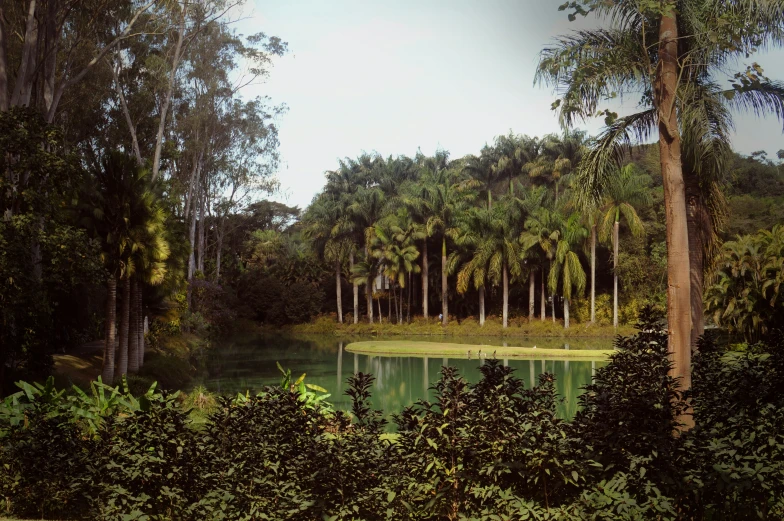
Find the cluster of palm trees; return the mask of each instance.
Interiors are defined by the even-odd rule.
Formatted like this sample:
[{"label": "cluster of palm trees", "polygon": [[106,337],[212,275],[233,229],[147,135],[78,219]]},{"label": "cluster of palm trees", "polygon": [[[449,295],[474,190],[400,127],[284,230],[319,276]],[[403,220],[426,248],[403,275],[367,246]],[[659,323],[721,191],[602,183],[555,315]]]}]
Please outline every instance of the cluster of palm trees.
[{"label": "cluster of palm trees", "polygon": [[[115,378],[138,371],[144,363],[145,346],[142,295],[144,286],[161,284],[166,274],[170,248],[166,230],[167,215],[160,201],[161,184],[151,181],[147,170],[141,167],[135,159],[119,152],[111,152],[106,155],[94,172],[89,185],[84,189],[83,210],[83,223],[101,245],[103,263],[108,272],[105,330],[104,360],[101,377],[104,383],[111,384]],[[122,287],[118,318],[117,313],[118,286]],[[119,329],[119,340],[115,335]]]},{"label": "cluster of palm trees", "polygon": [[[619,170],[602,203],[591,212],[581,211],[575,204],[571,188],[572,172],[576,170],[590,143],[584,132],[573,131],[539,138],[509,134],[498,137],[492,145],[486,145],[478,155],[451,160],[447,151],[437,151],[432,157],[419,153],[413,158],[402,156],[386,158],[368,155],[342,161],[337,170],[326,172],[327,184],[303,215],[303,233],[326,263],[334,267],[337,298],[337,320],[343,323],[342,280],[352,283],[354,298],[353,321],[359,321],[359,287],[365,287],[367,321],[374,322],[374,296],[378,299],[378,320],[382,321],[381,295],[388,295],[390,320],[394,311],[397,321],[410,320],[413,294],[420,294],[422,316],[429,318],[430,289],[440,290],[442,324],[448,324],[450,297],[474,289],[478,295],[479,323],[484,325],[486,314],[485,298],[491,288],[501,287],[503,328],[509,325],[509,286],[528,281],[528,319],[534,320],[538,276],[540,283],[540,320],[547,319],[546,301],[553,303],[549,314],[555,322],[557,299],[562,299],[564,327],[570,326],[569,307],[573,298],[584,293],[587,286],[586,264],[591,271],[591,321],[595,321],[596,240],[612,242],[617,260],[620,223],[627,222],[633,233],[643,233],[643,226],[635,208],[650,202],[649,178],[631,165]],[[432,259],[440,271],[440,286],[429,276]],[[432,247],[440,248],[440,256],[428,253]],[[617,279],[614,315],[617,326]],[[457,284],[450,288],[451,276]]]}]

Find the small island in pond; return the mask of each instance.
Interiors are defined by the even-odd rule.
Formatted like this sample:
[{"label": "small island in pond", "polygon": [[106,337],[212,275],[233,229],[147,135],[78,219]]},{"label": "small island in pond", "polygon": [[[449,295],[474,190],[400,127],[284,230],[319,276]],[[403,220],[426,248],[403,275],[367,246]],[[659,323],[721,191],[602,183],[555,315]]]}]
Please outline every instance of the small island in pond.
[{"label": "small island in pond", "polygon": [[538,348],[534,346],[522,347],[483,345],[417,341],[364,341],[349,344],[346,348],[347,352],[381,356],[443,357],[456,358],[485,358],[551,359],[605,360],[615,351],[611,349],[594,350],[590,349],[574,349]]}]

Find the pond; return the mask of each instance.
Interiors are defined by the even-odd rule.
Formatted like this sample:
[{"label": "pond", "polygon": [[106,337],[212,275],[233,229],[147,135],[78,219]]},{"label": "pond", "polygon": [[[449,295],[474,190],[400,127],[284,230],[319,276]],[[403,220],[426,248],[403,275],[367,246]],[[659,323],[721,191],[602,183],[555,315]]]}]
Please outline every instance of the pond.
[{"label": "pond", "polygon": [[[350,399],[344,394],[347,388],[346,378],[357,371],[372,373],[376,379],[373,387],[372,402],[374,407],[383,411],[389,417],[419,399],[433,400],[434,392],[430,387],[439,377],[439,371],[444,364],[457,367],[469,382],[476,382],[480,376],[479,368],[480,360],[413,357],[372,356],[347,352],[344,347],[352,342],[376,339],[359,337],[341,338],[330,335],[288,337],[280,335],[241,335],[222,339],[216,342],[208,357],[205,371],[195,383],[219,394],[234,394],[248,390],[252,392],[260,390],[264,385],[280,383],[280,376],[276,361],[285,369],[290,369],[295,378],[306,372],[306,382],[319,385],[331,393],[328,401],[340,410],[350,410]],[[576,413],[582,386],[590,383],[593,372],[607,362],[552,360],[508,360],[501,362],[515,369],[515,375],[523,380],[527,388],[544,372],[556,374],[556,388],[564,401],[559,407],[559,417],[570,418]],[[558,339],[479,337],[449,337],[446,341],[454,343],[531,346],[574,349],[612,349],[612,339]],[[389,339],[425,341],[430,337],[394,337]],[[445,341],[441,337],[432,341]]]}]

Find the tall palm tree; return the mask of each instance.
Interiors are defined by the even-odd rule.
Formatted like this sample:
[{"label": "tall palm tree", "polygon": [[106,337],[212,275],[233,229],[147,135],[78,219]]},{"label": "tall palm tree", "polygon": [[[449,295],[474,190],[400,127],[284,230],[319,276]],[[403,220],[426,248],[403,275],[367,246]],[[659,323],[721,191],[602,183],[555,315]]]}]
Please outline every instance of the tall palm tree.
[{"label": "tall palm tree", "polygon": [[[519,240],[523,247],[527,251],[538,249],[541,261],[541,320],[545,321],[546,311],[546,303],[545,282],[546,278],[545,261],[551,266],[556,254],[556,247],[561,231],[561,219],[559,213],[545,206],[539,206],[525,221],[525,229],[520,235]],[[555,323],[555,299],[553,295],[553,308],[552,319]]]},{"label": "tall palm tree", "polygon": [[622,217],[633,236],[642,236],[645,232],[643,224],[635,208],[649,204],[651,200],[649,186],[649,177],[639,172],[633,163],[623,167],[618,174],[606,187],[604,203],[601,209],[603,214],[601,219],[600,240],[605,243],[612,236],[614,281],[613,290],[613,327],[618,328],[618,275],[619,231]]},{"label": "tall palm tree", "polygon": [[[370,260],[371,256],[370,249],[375,230],[375,224],[383,216],[386,203],[383,191],[377,187],[361,188],[353,194],[351,203],[347,208],[347,213],[341,226],[353,231],[355,234],[361,232],[364,246],[365,258]],[[371,272],[365,282],[368,313],[368,322],[373,323],[372,289],[373,278]],[[363,279],[355,279],[356,282]]]},{"label": "tall palm tree", "polygon": [[585,290],[586,282],[586,275],[576,250],[584,241],[589,232],[580,224],[580,215],[576,213],[560,222],[560,231],[555,247],[554,263],[550,272],[548,282],[551,292],[555,293],[560,279],[563,299],[564,328],[568,329],[570,325],[569,308],[573,287],[579,294]]},{"label": "tall palm tree", "polygon": [[494,232],[499,226],[495,221],[492,209],[486,206],[472,207],[461,217],[459,224],[460,231],[455,243],[459,246],[469,249],[471,257],[462,266],[458,273],[457,284],[457,293],[465,294],[472,282],[479,295],[479,318],[480,326],[484,326],[485,320],[485,304],[486,290],[485,286],[488,279],[488,267],[494,252],[495,241]]},{"label": "tall palm tree", "polygon": [[493,192],[493,188],[498,178],[498,173],[494,167],[496,162],[493,156],[494,149],[486,145],[481,151],[479,156],[470,155],[465,158],[464,172],[476,181],[478,189],[478,196],[487,200],[488,207],[492,207]]},{"label": "tall palm tree", "polygon": [[586,151],[587,135],[584,131],[566,129],[562,135],[550,134],[544,137],[540,143],[540,150],[536,158],[524,165],[524,169],[533,178],[546,178],[555,189],[555,203],[558,203],[560,186],[577,166]]},{"label": "tall palm tree", "polygon": [[[615,2],[591,2],[589,7],[610,24],[609,28],[579,31],[560,38],[542,53],[536,78],[554,86],[561,96],[556,105],[564,125],[597,113],[603,100],[620,95],[641,95],[641,102],[652,109],[624,120],[622,135],[631,128],[648,133],[653,127],[658,130],[658,142],[667,216],[666,229],[668,248],[668,313],[670,350],[673,354],[673,373],[686,389],[690,386],[691,294],[689,243],[685,187],[682,160],[682,115],[689,111],[688,96],[682,96],[682,86],[704,81],[717,74],[726,74],[726,65],[738,57],[746,56],[761,46],[781,44],[784,40],[784,12],[776,1],[764,6],[753,0],[734,1],[731,6],[704,1],[668,0],[656,9],[642,8],[638,2],[623,0]],[[612,170],[607,165],[621,162],[616,139],[600,139],[581,169],[583,197],[600,199],[603,186]],[[766,82],[752,70],[738,76],[737,93]],[[781,104],[763,95],[751,96],[753,110],[763,112]],[[607,125],[612,125],[616,116],[606,109]],[[728,23],[727,12],[740,23]]]},{"label": "tall palm tree", "polygon": [[394,295],[396,285],[400,290],[400,298],[394,297],[396,305],[398,323],[402,325],[403,317],[403,290],[406,285],[406,280],[410,274],[419,272],[419,267],[416,263],[419,253],[414,243],[414,236],[407,234],[399,224],[387,222],[376,224],[375,230],[374,245],[372,251],[374,257],[378,259],[381,273],[392,282],[391,290]]}]

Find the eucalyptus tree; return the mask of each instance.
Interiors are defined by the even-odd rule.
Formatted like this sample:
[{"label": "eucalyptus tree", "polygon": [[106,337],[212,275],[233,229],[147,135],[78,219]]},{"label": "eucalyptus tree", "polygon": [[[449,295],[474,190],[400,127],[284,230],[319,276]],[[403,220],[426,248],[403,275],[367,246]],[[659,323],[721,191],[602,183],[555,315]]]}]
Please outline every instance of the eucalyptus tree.
[{"label": "eucalyptus tree", "polygon": [[[651,109],[627,118],[617,127],[624,139],[629,139],[628,131],[646,134],[657,127],[665,201],[668,266],[668,321],[674,374],[686,389],[690,386],[691,294],[689,243],[682,151],[681,115],[689,111],[688,98],[680,95],[682,86],[706,81],[718,73],[726,74],[726,65],[738,57],[747,56],[761,46],[781,44],[783,31],[781,2],[738,1],[730,5],[703,0],[674,0],[640,3],[631,1],[605,2],[598,0],[579,0],[565,5],[582,15],[593,11],[609,20],[609,28],[578,31],[558,39],[542,53],[536,77],[554,86],[560,96],[555,105],[565,126],[602,112],[609,126],[616,122],[616,114],[599,106],[606,100],[619,95],[640,95],[642,105]],[[618,133],[608,132],[602,137],[583,163],[580,196],[599,200],[613,163],[617,166],[620,161]],[[761,87],[766,80],[752,67],[737,75],[736,93],[749,93],[748,87]],[[748,107],[762,112],[770,107],[770,98],[763,94],[746,97]]]},{"label": "eucalyptus tree", "polygon": [[573,289],[579,294],[584,292],[586,284],[586,275],[579,258],[577,251],[588,235],[588,231],[581,223],[579,214],[575,213],[565,219],[560,219],[560,228],[557,240],[554,245],[554,260],[548,278],[548,283],[551,293],[556,294],[559,281],[561,282],[561,292],[563,299],[564,328],[568,329],[570,325],[569,307]]},{"label": "eucalyptus tree", "polygon": [[613,291],[613,326],[618,328],[618,273],[619,233],[621,220],[624,220],[633,236],[642,236],[645,232],[644,226],[635,208],[649,204],[651,201],[648,176],[639,172],[633,163],[623,167],[616,177],[612,179],[605,189],[604,201],[601,210],[602,214],[600,232],[600,240],[606,242],[611,239],[613,250],[613,270],[614,274]]}]

